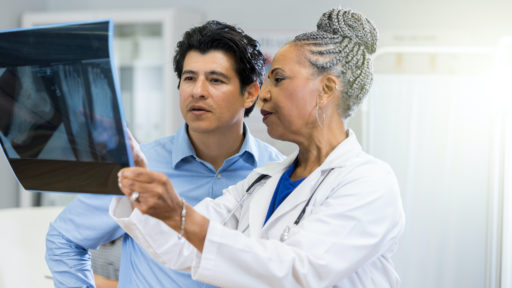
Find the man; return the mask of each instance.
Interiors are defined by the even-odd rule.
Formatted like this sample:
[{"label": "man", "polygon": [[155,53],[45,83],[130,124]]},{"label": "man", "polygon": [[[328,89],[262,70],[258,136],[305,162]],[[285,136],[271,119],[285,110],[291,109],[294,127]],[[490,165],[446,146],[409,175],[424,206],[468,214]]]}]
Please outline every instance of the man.
[{"label": "man", "polygon": [[[181,127],[175,135],[160,139],[141,147],[147,159],[148,169],[165,173],[188,204],[194,205],[205,197],[218,197],[223,189],[243,179],[256,167],[271,161],[281,160],[282,156],[275,149],[251,136],[243,121],[243,116],[248,116],[254,107],[263,78],[265,59],[256,41],[235,27],[216,21],[210,21],[185,33],[182,40],[178,43],[174,60],[174,68],[179,80],[180,108],[186,124]],[[51,225],[47,235],[47,246],[46,259],[53,276],[56,287],[82,287],[95,285],[88,250],[123,235],[123,242],[119,280],[119,287],[204,287],[208,285],[191,280],[189,274],[164,268],[143,251],[110,217],[108,209],[112,196],[92,195],[82,195],[71,202]]]}]

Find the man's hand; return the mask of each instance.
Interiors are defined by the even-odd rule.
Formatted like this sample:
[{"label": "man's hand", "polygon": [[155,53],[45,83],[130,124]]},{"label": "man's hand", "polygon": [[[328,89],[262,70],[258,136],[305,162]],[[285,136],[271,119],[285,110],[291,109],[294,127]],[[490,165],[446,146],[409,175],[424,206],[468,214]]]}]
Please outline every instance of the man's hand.
[{"label": "man's hand", "polygon": [[118,281],[112,280],[109,279],[97,274],[94,274],[96,288],[114,288],[118,287]]}]

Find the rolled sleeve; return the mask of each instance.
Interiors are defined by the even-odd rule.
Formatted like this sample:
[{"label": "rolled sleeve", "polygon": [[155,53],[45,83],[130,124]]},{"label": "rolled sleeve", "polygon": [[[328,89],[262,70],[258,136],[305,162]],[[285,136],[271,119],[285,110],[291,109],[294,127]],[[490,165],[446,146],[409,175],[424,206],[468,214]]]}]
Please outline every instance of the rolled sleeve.
[{"label": "rolled sleeve", "polygon": [[86,196],[79,196],[72,201],[61,213],[54,222],[50,224],[50,227],[46,237],[46,261],[49,268],[52,273],[54,281],[56,287],[94,287],[94,280],[91,265],[91,260],[88,249],[96,249],[99,245],[117,238],[124,233],[117,223],[110,218],[107,207],[113,196],[88,195]]}]

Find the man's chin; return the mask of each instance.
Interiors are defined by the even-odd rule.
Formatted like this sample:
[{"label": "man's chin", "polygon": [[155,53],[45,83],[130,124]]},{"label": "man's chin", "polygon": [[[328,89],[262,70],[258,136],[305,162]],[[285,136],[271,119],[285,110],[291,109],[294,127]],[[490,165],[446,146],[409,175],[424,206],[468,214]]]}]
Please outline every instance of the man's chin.
[{"label": "man's chin", "polygon": [[214,131],[217,127],[210,122],[208,121],[187,121],[188,130],[189,132],[198,133],[210,133]]}]

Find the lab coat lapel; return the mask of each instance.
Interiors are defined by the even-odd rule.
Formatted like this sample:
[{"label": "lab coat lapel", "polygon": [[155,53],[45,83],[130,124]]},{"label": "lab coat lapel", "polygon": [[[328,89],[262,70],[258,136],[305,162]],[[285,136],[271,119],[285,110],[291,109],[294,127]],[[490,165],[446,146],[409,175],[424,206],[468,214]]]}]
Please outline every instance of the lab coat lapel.
[{"label": "lab coat lapel", "polygon": [[321,170],[317,169],[298,186],[277,208],[271,216],[267,222],[264,228],[272,226],[272,222],[275,221],[285,214],[290,213],[295,209],[297,215],[293,215],[293,220],[297,217],[300,212],[300,209],[297,209],[297,206],[302,207],[306,202],[310,196],[313,191],[316,184],[319,178],[320,171]]},{"label": "lab coat lapel", "polygon": [[[272,227],[272,222],[289,213],[294,213],[297,215],[290,215],[295,219],[310,196],[320,183],[325,175],[330,170],[334,168],[340,168],[344,165],[361,150],[361,148],[353,131],[349,129],[349,137],[335,148],[323,163],[296,188],[280,205],[271,216],[263,229],[271,229],[267,227]],[[266,207],[268,207],[270,200],[269,199]],[[296,209],[298,205],[301,209]],[[265,217],[266,215],[267,209],[265,209]],[[270,196],[272,197],[273,190]]]},{"label": "lab coat lapel", "polygon": [[251,203],[250,201],[249,222],[249,234],[253,237],[257,237],[260,235],[263,224],[267,213],[267,209],[261,207],[268,207],[269,205],[278,180],[279,180],[279,176],[272,176],[253,196]]},{"label": "lab coat lapel", "polygon": [[256,191],[254,193],[250,202],[249,219],[249,234],[253,237],[259,237],[261,233],[264,221],[276,186],[281,176],[293,161],[296,157],[296,153],[291,155],[280,163],[269,169],[265,167],[254,169],[261,174],[271,175],[270,179],[260,188]]}]

